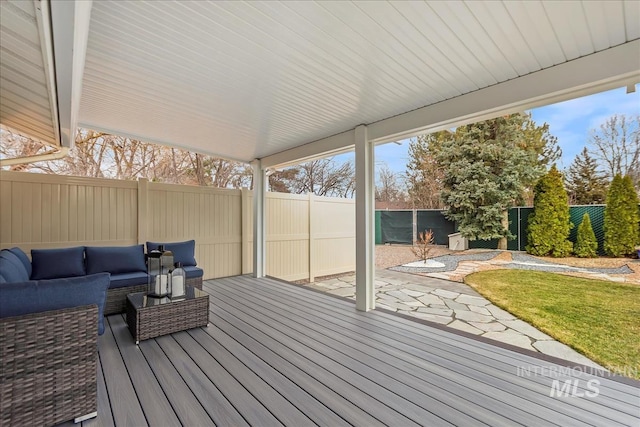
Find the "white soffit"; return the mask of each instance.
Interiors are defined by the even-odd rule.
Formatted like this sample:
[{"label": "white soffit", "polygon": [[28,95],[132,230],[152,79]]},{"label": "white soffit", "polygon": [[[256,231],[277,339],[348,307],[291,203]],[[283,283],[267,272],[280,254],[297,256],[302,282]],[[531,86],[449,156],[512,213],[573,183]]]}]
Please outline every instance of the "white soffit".
[{"label": "white soffit", "polygon": [[52,53],[50,40],[45,34],[50,31],[48,10],[41,10],[48,5],[32,1],[1,1],[0,9],[0,125],[50,145],[59,145],[59,132],[52,68]]},{"label": "white soffit", "polygon": [[[261,158],[394,116],[456,98],[509,81],[516,90],[521,78],[640,38],[640,1],[553,1],[470,1],[402,2],[396,1],[266,2],[101,1],[93,3],[79,116],[79,122],[84,126],[245,161]],[[632,59],[640,68],[640,52],[631,50]],[[571,76],[565,76],[567,86],[572,85]]]}]

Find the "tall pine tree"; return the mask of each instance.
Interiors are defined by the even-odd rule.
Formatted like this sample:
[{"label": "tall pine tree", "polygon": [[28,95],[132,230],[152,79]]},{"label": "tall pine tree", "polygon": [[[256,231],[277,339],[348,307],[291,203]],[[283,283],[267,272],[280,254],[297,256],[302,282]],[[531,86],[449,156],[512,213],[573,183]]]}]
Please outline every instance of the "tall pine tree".
[{"label": "tall pine tree", "polygon": [[596,161],[589,153],[588,149],[585,147],[581,153],[576,156],[569,169],[566,181],[569,197],[572,204],[582,205],[595,204],[601,204],[605,202],[607,182],[606,178],[598,170],[598,166]]},{"label": "tall pine tree", "polygon": [[539,158],[543,153],[546,144],[543,140],[548,137],[547,131],[536,126],[528,114],[513,114],[477,123],[458,127],[455,132],[443,136],[437,155],[437,160],[444,169],[444,188],[441,194],[443,200],[448,209],[446,216],[458,224],[458,228],[462,235],[472,240],[479,239],[499,239],[499,249],[507,249],[507,238],[512,237],[508,229],[508,210],[521,196],[525,187],[533,183],[542,172]]},{"label": "tall pine tree", "polygon": [[573,244],[568,240],[570,231],[573,225],[570,221],[570,217],[567,193],[564,188],[562,175],[554,165],[549,172],[539,179],[535,186],[534,206],[533,213],[529,216],[527,233],[529,243],[526,248],[528,253],[539,256],[565,257],[571,253]]},{"label": "tall pine tree", "polygon": [[618,174],[614,178],[611,184],[607,195],[606,206],[604,214],[604,250],[609,255],[619,257],[633,254],[638,243],[639,239],[639,226],[640,216],[638,210],[638,197],[633,185],[632,179],[628,175],[623,178]]}]

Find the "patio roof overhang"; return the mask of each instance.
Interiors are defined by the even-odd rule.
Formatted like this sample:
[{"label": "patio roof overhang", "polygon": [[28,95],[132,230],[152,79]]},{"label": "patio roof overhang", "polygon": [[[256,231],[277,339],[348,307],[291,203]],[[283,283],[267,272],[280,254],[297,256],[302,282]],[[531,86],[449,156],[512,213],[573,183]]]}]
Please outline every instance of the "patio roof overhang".
[{"label": "patio roof overhang", "polygon": [[474,120],[640,82],[640,4],[634,1],[532,2],[189,2],[51,2],[44,0],[32,2],[2,1],[2,59],[0,123],[59,146],[71,146],[78,125],[247,162],[260,157],[268,167],[354,146],[351,132],[360,124],[367,124],[369,137],[379,143]]},{"label": "patio roof overhang", "polygon": [[34,2],[2,1],[0,28],[0,124],[62,147],[72,146],[77,125],[254,164],[256,188],[254,274],[261,276],[264,257],[264,170],[350,149],[356,150],[358,309],[373,307],[373,145],[632,84],[640,82],[640,1],[595,1],[573,2],[548,1],[300,2],[155,2],[87,1],[75,2],[39,0]]}]

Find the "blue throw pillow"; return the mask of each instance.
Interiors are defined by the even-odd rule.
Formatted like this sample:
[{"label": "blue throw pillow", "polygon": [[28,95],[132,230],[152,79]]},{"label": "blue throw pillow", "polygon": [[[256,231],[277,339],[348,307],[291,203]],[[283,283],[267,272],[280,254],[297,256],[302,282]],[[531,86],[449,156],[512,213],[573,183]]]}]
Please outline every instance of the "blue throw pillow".
[{"label": "blue throw pillow", "polygon": [[110,275],[106,273],[80,277],[10,283],[0,286],[0,317],[8,317],[86,305],[96,304],[99,310],[98,317],[98,332],[100,336],[104,331],[103,313],[110,280]]},{"label": "blue throw pillow", "polygon": [[28,257],[23,250],[18,247],[14,247],[7,250],[12,253],[18,257],[24,266],[26,270],[29,277],[31,277],[32,271],[32,267],[31,262]]},{"label": "blue throw pillow", "polygon": [[149,242],[146,243],[147,247],[147,252],[157,249],[161,245],[165,245],[165,249],[173,252],[174,262],[181,262],[183,266],[195,266],[197,265],[194,254],[195,252],[195,240],[188,240],[190,241],[165,243]]},{"label": "blue throw pillow", "polygon": [[78,247],[55,249],[31,249],[32,265],[32,271],[31,280],[37,280],[74,277],[85,275],[84,260],[84,247]]},{"label": "blue throw pillow", "polygon": [[87,274],[92,274],[102,272],[108,272],[113,274],[137,272],[147,272],[143,245],[134,245],[132,246],[104,247],[86,247]]},{"label": "blue throw pillow", "polygon": [[4,280],[6,282],[21,282],[29,280],[28,273],[20,259],[13,253],[8,250],[0,250],[0,275]]}]

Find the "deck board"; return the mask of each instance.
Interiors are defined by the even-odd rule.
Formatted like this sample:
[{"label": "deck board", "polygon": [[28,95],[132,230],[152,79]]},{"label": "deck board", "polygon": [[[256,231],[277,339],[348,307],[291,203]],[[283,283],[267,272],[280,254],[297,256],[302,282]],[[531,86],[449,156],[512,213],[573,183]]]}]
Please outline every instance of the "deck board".
[{"label": "deck board", "polygon": [[204,282],[204,288],[210,295],[210,325],[145,341],[136,346],[121,315],[109,316],[105,335],[99,337],[98,418],[82,422],[83,426],[175,425],[258,426],[286,426],[467,425],[519,425],[542,426],[549,425],[640,426],[640,388],[636,385],[571,370],[569,379],[580,379],[578,391],[585,391],[586,379],[599,379],[600,396],[594,397],[549,397],[553,375],[516,375],[519,367],[561,369],[552,362],[378,310],[366,313],[356,311],[352,302],[271,279],[256,279],[240,276]]},{"label": "deck board", "polygon": [[[526,408],[529,413],[548,421],[575,422],[574,418],[582,422],[591,422],[594,418],[604,424],[612,420],[623,423],[628,422],[632,419],[617,410],[630,410],[630,406],[608,398],[607,407],[617,411],[609,411],[608,417],[601,417],[598,413],[599,402],[576,399],[575,405],[567,405],[558,400],[548,398],[550,382],[545,385],[530,385],[527,379],[502,372],[495,367],[469,357],[451,361],[457,357],[453,352],[437,355],[433,348],[418,350],[397,342],[397,335],[389,334],[384,338],[380,330],[374,329],[374,334],[363,339],[362,343],[373,342],[380,343],[387,351],[395,352],[392,359],[386,358],[385,362],[392,366],[388,369],[392,371],[400,364],[399,359],[406,359],[405,354],[413,353],[419,356],[413,363],[423,361],[440,364],[441,368],[436,373],[431,364],[424,367],[429,373],[459,380],[454,395],[463,398],[466,394],[469,402],[465,408],[469,409],[484,396],[488,385],[492,392],[489,403],[493,410],[499,411],[501,406]],[[301,310],[287,305],[285,294],[274,294],[251,286],[246,287],[242,280],[234,278],[222,282],[234,285],[221,288],[221,292],[236,293],[238,303],[254,298],[255,303],[270,304],[282,310],[271,310],[276,317],[283,313],[295,323],[302,322],[305,326],[320,334],[331,331],[332,341],[340,341],[340,334],[345,334],[346,338],[341,341],[348,345],[361,338],[350,333],[352,328],[341,329],[335,314],[324,316],[320,313],[323,309],[320,305],[303,300]],[[308,310],[316,310],[314,318],[322,322],[315,325],[303,319]],[[451,389],[451,383],[434,384],[433,375],[428,377],[433,384],[443,389]],[[408,371],[415,376],[421,376],[422,370],[411,369],[409,364]],[[526,393],[527,398],[521,398],[522,390],[519,386],[536,393]],[[359,313],[347,312],[346,317],[359,317]],[[291,285],[284,285],[285,292],[291,292]],[[365,322],[366,326],[375,325],[375,320]],[[516,410],[510,410],[510,416],[518,415]],[[525,422],[530,417],[526,415],[524,419],[513,421]],[[370,354],[378,350],[374,348],[366,351]],[[492,426],[497,420],[487,420]],[[501,398],[503,404],[498,406]],[[565,418],[563,412],[570,416]]]}]

